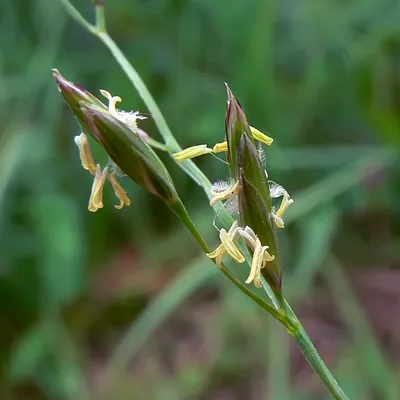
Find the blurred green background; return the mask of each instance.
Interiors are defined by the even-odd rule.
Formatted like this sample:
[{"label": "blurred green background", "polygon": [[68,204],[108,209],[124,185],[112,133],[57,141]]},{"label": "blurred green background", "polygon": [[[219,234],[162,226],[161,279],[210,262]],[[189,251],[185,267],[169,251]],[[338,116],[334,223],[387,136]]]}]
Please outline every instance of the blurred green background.
[{"label": "blurred green background", "polygon": [[[54,67],[95,94],[102,88],[123,97],[122,108],[147,112],[138,95],[103,45],[70,19],[56,0],[1,0],[0,13],[0,399],[217,399],[292,400],[329,398],[283,328],[235,288],[204,258],[194,241],[160,201],[125,179],[123,183],[133,204],[119,212],[112,207],[116,201],[111,190],[105,192],[105,208],[92,215],[87,209],[92,177],[82,169],[73,139],[80,128],[60,96],[50,71]],[[400,2],[391,0],[114,0],[105,2],[108,30],[147,83],[182,147],[203,143],[210,145],[223,140],[226,97],[223,81],[228,82],[243,105],[251,124],[276,138],[266,157],[271,178],[284,185],[296,201],[288,213],[288,226],[279,239],[285,263],[284,278],[285,290],[318,349],[351,399],[399,399],[400,331],[400,165],[397,150],[400,144]],[[168,157],[161,153],[188,208],[210,245],[216,243],[213,215],[202,189],[194,185]],[[226,178],[226,165],[205,156],[195,161],[211,180]],[[91,20],[94,8],[90,0],[75,0],[74,5]],[[150,115],[140,126],[154,138],[160,139]],[[97,159],[105,155],[96,147]]]}]

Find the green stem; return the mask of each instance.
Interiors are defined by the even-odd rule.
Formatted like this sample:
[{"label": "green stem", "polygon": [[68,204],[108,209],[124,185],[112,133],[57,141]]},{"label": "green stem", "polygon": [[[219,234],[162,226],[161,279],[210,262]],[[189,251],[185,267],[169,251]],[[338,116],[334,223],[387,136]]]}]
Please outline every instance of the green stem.
[{"label": "green stem", "polygon": [[166,145],[155,140],[149,137],[146,137],[145,140],[147,144],[148,144],[152,147],[169,153],[171,152],[171,149],[167,146]]},{"label": "green stem", "polygon": [[160,133],[164,140],[167,147],[168,147],[175,152],[182,150],[174,137],[162,113],[150,92],[138,73],[131,64],[110,36],[105,32],[98,32],[97,35],[100,39],[110,51],[137,91],[138,93],[145,103],[156,124],[159,129]]},{"label": "green stem", "polygon": [[103,33],[101,32],[106,32],[106,27],[104,11],[104,5],[102,2],[98,1],[96,4],[95,8],[96,12],[96,26],[98,34]]},{"label": "green stem", "polygon": [[59,0],[66,10],[69,15],[80,25],[91,33],[97,36],[96,27],[88,22],[80,13],[69,1],[70,0]]},{"label": "green stem", "polygon": [[349,399],[341,388],[324,362],[312,342],[304,328],[295,314],[287,303],[287,308],[289,313],[287,319],[284,323],[289,333],[296,341],[297,345],[308,362],[335,400],[348,400]]}]

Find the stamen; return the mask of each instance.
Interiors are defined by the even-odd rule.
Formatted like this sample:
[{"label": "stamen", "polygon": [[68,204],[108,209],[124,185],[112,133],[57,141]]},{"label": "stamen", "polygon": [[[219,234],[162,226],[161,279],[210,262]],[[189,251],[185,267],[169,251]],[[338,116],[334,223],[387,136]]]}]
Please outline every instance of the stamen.
[{"label": "stamen", "polygon": [[287,191],[285,191],[281,204],[277,212],[275,214],[273,211],[272,215],[274,219],[275,223],[278,228],[284,228],[284,225],[283,216],[289,206],[294,203],[294,200],[290,198],[290,197]]},{"label": "stamen", "polygon": [[239,233],[238,222],[235,220],[227,233],[225,229],[220,229],[220,234],[221,244],[217,248],[217,249],[210,253],[207,253],[207,255],[210,259],[215,258],[215,262],[218,267],[222,268],[222,260],[226,253],[232,256],[236,262],[240,263],[244,262],[244,257],[234,243],[234,241],[238,239]]},{"label": "stamen", "polygon": [[273,143],[274,139],[266,135],[257,129],[253,127],[250,126],[250,130],[252,134],[253,138],[259,141],[264,143],[269,146]]},{"label": "stamen", "polygon": [[185,149],[177,153],[173,154],[173,156],[178,162],[182,162],[185,160],[200,156],[206,154],[212,153],[213,150],[209,148],[205,145],[196,145],[198,146],[193,146]]},{"label": "stamen", "polygon": [[243,238],[248,246],[253,250],[255,249],[257,237],[252,229],[248,226],[247,225],[244,229],[242,228],[239,229],[239,233]]},{"label": "stamen", "polygon": [[207,256],[211,259],[215,258],[216,259],[215,261],[216,265],[220,268],[222,267],[222,260],[223,256],[227,253],[225,248],[223,244],[220,244],[217,248],[217,249],[210,253],[207,253]]},{"label": "stamen", "polygon": [[235,244],[233,240],[234,233],[233,232],[230,236],[226,231],[225,229],[221,229],[220,234],[220,239],[227,253],[238,263],[242,263],[246,260],[242,254]]},{"label": "stamen", "polygon": [[262,287],[261,280],[261,270],[263,267],[263,261],[264,263],[263,256],[264,252],[267,248],[267,246],[262,246],[260,241],[257,237],[257,239],[253,255],[252,263],[250,272],[249,276],[245,282],[245,283],[250,284],[248,283],[254,282],[254,283],[256,287],[260,288]]},{"label": "stamen", "polygon": [[122,187],[118,181],[115,173],[112,173],[112,174],[108,176],[110,182],[114,190],[115,194],[120,201],[120,205],[115,205],[115,208],[120,209],[122,209],[124,205],[129,206],[130,206],[131,202],[126,192]]},{"label": "stamen", "polygon": [[86,134],[82,133],[78,136],[75,136],[74,140],[79,149],[80,157],[83,168],[87,170],[93,175],[95,175],[96,170],[96,166],[89,142]]},{"label": "stamen", "polygon": [[89,201],[89,205],[88,207],[89,211],[94,212],[98,210],[99,208],[103,208],[103,190],[105,182],[107,178],[108,172],[108,167],[105,167],[103,171],[101,171],[100,164],[97,164],[96,169],[95,176]]},{"label": "stamen", "polygon": [[[259,240],[258,238],[252,229],[248,226],[247,225],[244,229],[240,228],[239,227],[238,231],[241,237],[242,236],[246,243],[253,251],[254,252],[256,247]],[[276,256],[269,254],[266,250],[270,247],[268,246],[263,246],[265,247],[264,256],[264,262],[269,262],[274,260]]]}]

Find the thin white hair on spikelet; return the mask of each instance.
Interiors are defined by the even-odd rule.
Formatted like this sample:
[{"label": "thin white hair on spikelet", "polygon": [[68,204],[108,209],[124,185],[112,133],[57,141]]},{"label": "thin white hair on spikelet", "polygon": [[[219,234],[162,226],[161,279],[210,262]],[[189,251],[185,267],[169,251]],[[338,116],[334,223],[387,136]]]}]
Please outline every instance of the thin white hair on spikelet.
[{"label": "thin white hair on spikelet", "polygon": [[228,200],[224,205],[225,208],[228,213],[228,214],[233,215],[237,214],[239,212],[239,208],[238,197],[234,197],[234,198]]},{"label": "thin white hair on spikelet", "polygon": [[280,185],[273,181],[269,180],[269,185],[271,198],[278,198],[283,196],[286,192],[286,190]]},{"label": "thin white hair on spikelet", "polygon": [[257,146],[257,153],[261,163],[264,169],[266,168],[266,157],[265,152],[261,143],[260,141]]},{"label": "thin white hair on spikelet", "polygon": [[147,117],[142,115],[138,111],[132,112],[134,111],[126,112],[128,111],[117,110],[117,111],[120,116],[122,121],[133,131],[137,133],[138,128],[137,124],[137,120],[140,120],[147,119]]},{"label": "thin white hair on spikelet", "polygon": [[115,162],[110,158],[109,157],[108,166],[110,167],[111,173],[115,173],[117,177],[121,178],[122,177],[127,176]]},{"label": "thin white hair on spikelet", "polygon": [[226,181],[224,181],[220,180],[213,183],[211,188],[211,192],[218,193],[222,192],[226,190],[236,182],[231,178],[230,178]]}]

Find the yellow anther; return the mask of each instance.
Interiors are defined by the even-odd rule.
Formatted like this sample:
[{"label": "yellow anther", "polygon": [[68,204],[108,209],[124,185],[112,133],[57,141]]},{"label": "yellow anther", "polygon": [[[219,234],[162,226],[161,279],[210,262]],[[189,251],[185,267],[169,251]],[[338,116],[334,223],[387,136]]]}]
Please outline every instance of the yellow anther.
[{"label": "yellow anther", "polygon": [[250,126],[250,128],[253,138],[259,141],[264,143],[269,146],[273,143],[274,139],[266,135],[257,129],[253,127]]},{"label": "yellow anther", "polygon": [[222,259],[227,252],[223,244],[220,244],[213,252],[209,253],[207,253],[207,256],[211,259],[215,258],[215,262],[218,267],[221,268],[222,266]]},{"label": "yellow anther", "polygon": [[206,154],[212,153],[213,150],[209,148],[205,145],[196,145],[198,146],[193,146],[185,149],[177,153],[173,154],[173,156],[178,162],[182,162],[185,160],[200,156]]},{"label": "yellow anther", "polygon": [[122,101],[121,97],[117,96],[112,96],[108,91],[104,90],[100,90],[100,92],[104,97],[108,99],[109,103],[109,112],[116,118],[120,120],[122,119],[116,109],[116,103],[118,102],[122,102]]},{"label": "yellow anther", "polygon": [[227,141],[223,141],[225,142],[217,143],[213,148],[213,153],[226,152],[228,151],[228,146]]},{"label": "yellow anther", "polygon": [[220,234],[220,239],[225,248],[227,253],[238,263],[242,263],[246,260],[242,254],[235,244],[233,240],[233,237],[227,233],[225,229],[221,229]]},{"label": "yellow anther", "polygon": [[95,174],[95,176],[89,201],[89,205],[88,207],[89,211],[94,212],[98,210],[99,208],[103,208],[103,190],[105,182],[107,178],[108,172],[108,166],[102,172],[100,165],[101,164],[97,164]]},{"label": "yellow anther", "polygon": [[213,189],[212,187],[211,192],[213,196],[213,197],[210,202],[210,206],[214,205],[219,201],[227,200],[232,198],[238,195],[239,189],[239,181],[236,181],[238,182],[233,183],[227,188],[226,189],[221,191]]},{"label": "yellow anther", "polygon": [[210,259],[215,258],[215,262],[218,267],[222,268],[222,258],[227,254],[231,255],[234,260],[239,263],[243,263],[245,260],[239,249],[235,245],[234,241],[238,239],[239,235],[239,230],[238,223],[236,220],[232,225],[227,233],[225,229],[221,229],[220,233],[220,237],[221,243],[213,252],[206,254]]},{"label": "yellow anther", "polygon": [[80,157],[83,168],[87,170],[93,175],[95,174],[96,170],[96,166],[89,142],[86,134],[82,133],[78,136],[75,136],[74,140],[79,149]]},{"label": "yellow anther", "polygon": [[275,223],[278,228],[284,228],[284,225],[283,216],[289,206],[294,203],[294,200],[290,198],[289,194],[285,190],[281,204],[277,212],[276,213],[272,213]]},{"label": "yellow anther", "polygon": [[122,187],[118,181],[116,176],[114,172],[112,174],[108,176],[110,182],[114,190],[115,194],[120,201],[120,205],[115,205],[115,208],[120,209],[122,209],[124,205],[126,206],[130,206],[131,202],[126,192]]},{"label": "yellow anther", "polygon": [[253,255],[251,268],[249,276],[245,282],[245,283],[250,284],[248,283],[254,282],[255,287],[262,288],[261,279],[261,270],[264,265],[264,252],[267,250],[268,246],[262,246],[260,240],[257,238]]},{"label": "yellow anther", "polygon": [[[248,226],[247,225],[244,229],[240,228],[239,227],[238,233],[242,236],[246,243],[253,251],[254,252],[256,247],[259,240],[257,236],[252,229]],[[266,251],[269,247],[264,245],[265,249],[263,257],[264,262],[269,262],[274,260],[275,256],[270,254]]]}]

